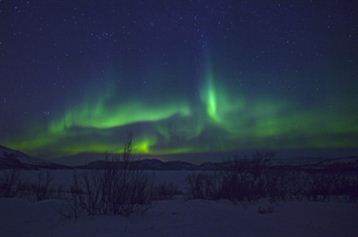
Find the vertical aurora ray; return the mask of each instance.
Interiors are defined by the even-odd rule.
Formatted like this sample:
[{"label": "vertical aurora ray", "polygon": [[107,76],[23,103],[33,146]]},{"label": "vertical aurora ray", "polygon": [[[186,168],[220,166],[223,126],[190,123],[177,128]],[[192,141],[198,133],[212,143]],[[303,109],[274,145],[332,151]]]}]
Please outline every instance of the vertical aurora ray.
[{"label": "vertical aurora ray", "polygon": [[211,71],[209,71],[206,76],[207,84],[205,90],[204,96],[203,97],[207,100],[204,100],[206,104],[206,108],[208,116],[213,120],[217,122],[218,122],[220,121],[220,117],[218,112],[218,108],[217,93],[214,83],[214,77]]}]

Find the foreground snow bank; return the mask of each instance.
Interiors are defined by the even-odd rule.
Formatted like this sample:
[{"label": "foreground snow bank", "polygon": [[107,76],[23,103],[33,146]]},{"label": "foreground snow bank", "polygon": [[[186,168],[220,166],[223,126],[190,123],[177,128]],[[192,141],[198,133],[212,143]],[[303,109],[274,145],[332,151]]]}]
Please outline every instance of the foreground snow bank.
[{"label": "foreground snow bank", "polygon": [[228,202],[219,202],[200,200],[185,201],[181,199],[156,202],[148,211],[141,215],[133,215],[128,218],[116,216],[83,217],[74,222],[63,217],[60,212],[64,208],[65,202],[54,200],[49,200],[36,203],[18,199],[0,199],[0,235],[9,237],[14,236],[36,236],[87,237],[98,236],[102,237],[119,236],[206,236],[286,236],[308,236],[341,237],[358,236],[358,227],[356,223],[358,216],[358,203],[341,203],[327,202],[323,203],[303,202],[290,202],[274,205],[272,213],[260,214],[258,210],[269,205],[264,203],[244,205],[233,205]]}]

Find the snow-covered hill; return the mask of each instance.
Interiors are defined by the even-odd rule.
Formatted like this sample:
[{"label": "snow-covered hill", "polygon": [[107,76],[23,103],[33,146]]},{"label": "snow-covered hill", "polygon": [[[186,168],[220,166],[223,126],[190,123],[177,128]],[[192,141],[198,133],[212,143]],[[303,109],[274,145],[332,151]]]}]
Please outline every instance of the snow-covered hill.
[{"label": "snow-covered hill", "polygon": [[0,146],[0,169],[15,168],[63,168],[66,166],[56,164],[56,163],[51,162],[43,160],[39,158],[33,157],[19,151],[15,150],[2,146]]}]

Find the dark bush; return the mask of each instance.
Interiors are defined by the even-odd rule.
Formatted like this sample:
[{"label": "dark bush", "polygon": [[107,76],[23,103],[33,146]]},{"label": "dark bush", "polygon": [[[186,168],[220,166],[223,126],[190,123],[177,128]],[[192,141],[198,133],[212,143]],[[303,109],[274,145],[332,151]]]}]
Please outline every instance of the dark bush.
[{"label": "dark bush", "polygon": [[154,198],[160,200],[169,199],[173,199],[176,195],[180,195],[184,193],[179,189],[179,187],[178,186],[172,183],[166,183],[158,185],[154,188]]},{"label": "dark bush", "polygon": [[49,199],[55,197],[55,191],[52,186],[53,181],[53,177],[49,171],[43,172],[41,170],[38,174],[37,179],[35,183],[31,184],[30,188],[34,196],[36,201],[39,201]]},{"label": "dark bush", "polygon": [[331,199],[346,200],[356,200],[358,197],[358,176],[350,174],[344,174],[337,172],[329,172],[326,170],[306,170],[293,167],[289,168],[279,168],[270,166],[266,155],[257,153],[254,159],[249,159],[235,160],[230,163],[225,170],[212,173],[207,172],[190,174],[187,178],[187,182],[189,186],[188,193],[189,198],[200,199],[227,199],[234,202],[241,201],[253,201],[264,198],[267,198],[273,201],[286,200],[300,200],[323,201]]},{"label": "dark bush", "polygon": [[11,197],[15,197],[19,195],[20,191],[19,187],[22,185],[21,175],[20,170],[16,169],[11,169],[13,170],[8,170],[2,171],[2,175],[0,177],[0,197],[11,198]]},{"label": "dark bush", "polygon": [[77,217],[80,212],[84,211],[89,215],[103,215],[107,214],[116,215],[122,215],[127,216],[136,211],[140,211],[145,209],[147,204],[151,203],[152,195],[152,186],[150,181],[143,171],[131,169],[130,164],[131,150],[132,140],[130,140],[124,149],[122,157],[123,167],[119,168],[114,160],[107,162],[107,167],[102,170],[92,170],[79,173],[81,174],[75,173],[70,191],[71,193],[70,203],[73,217]]}]

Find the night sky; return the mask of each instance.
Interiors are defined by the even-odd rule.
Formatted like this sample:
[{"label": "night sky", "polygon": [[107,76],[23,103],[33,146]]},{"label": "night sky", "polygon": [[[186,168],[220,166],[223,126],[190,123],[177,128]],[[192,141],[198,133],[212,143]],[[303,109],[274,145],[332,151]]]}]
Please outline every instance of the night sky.
[{"label": "night sky", "polygon": [[39,156],[52,158],[83,153],[113,152],[121,147],[130,133],[134,136],[133,153],[156,155],[225,152],[248,149],[325,149],[358,148],[358,8],[353,1],[237,1],[32,1],[0,0],[0,144]]}]

